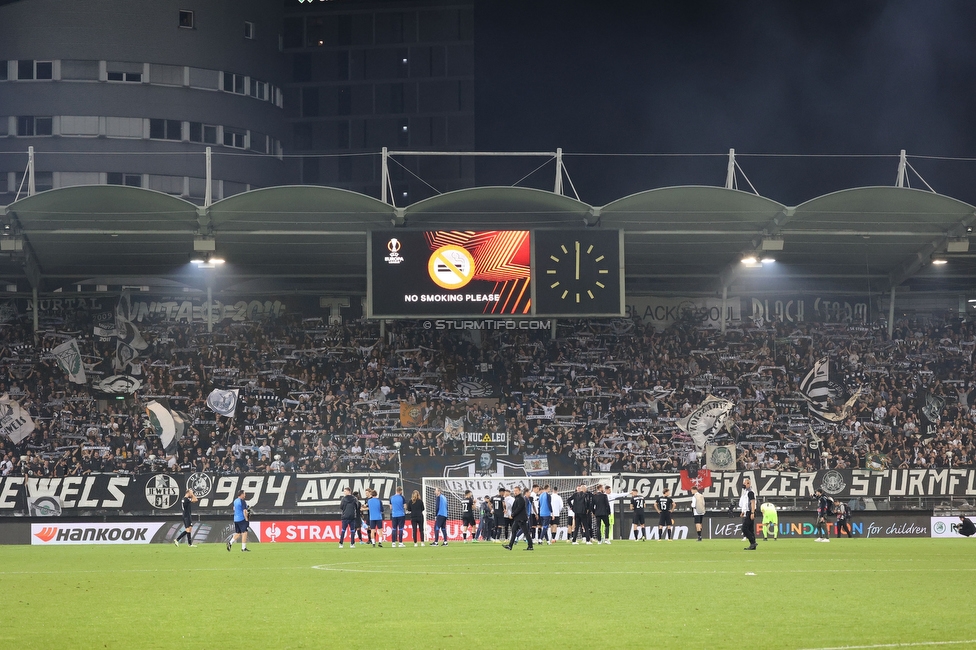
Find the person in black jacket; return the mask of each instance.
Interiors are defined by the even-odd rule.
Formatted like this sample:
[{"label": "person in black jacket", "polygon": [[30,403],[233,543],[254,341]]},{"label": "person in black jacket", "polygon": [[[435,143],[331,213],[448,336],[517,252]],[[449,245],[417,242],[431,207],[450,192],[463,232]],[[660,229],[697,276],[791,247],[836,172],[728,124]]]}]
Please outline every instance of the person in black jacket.
[{"label": "person in black jacket", "polygon": [[579,485],[574,493],[567,499],[567,504],[573,513],[575,522],[572,537],[572,543],[577,544],[578,533],[582,530],[586,540],[586,544],[592,544],[589,522],[591,511],[591,502],[590,495],[586,490],[584,485]]},{"label": "person in black jacket", "polygon": [[528,545],[525,550],[529,551],[534,550],[531,536],[531,532],[528,523],[528,504],[526,499],[521,493],[521,488],[517,486],[514,489],[514,502],[511,508],[512,528],[512,535],[508,544],[503,547],[511,551],[517,535],[521,531],[526,540]]},{"label": "person in black jacket", "polygon": [[419,491],[414,490],[410,500],[405,507],[410,514],[414,546],[416,547],[418,543],[418,531],[419,529],[420,546],[424,546],[425,522],[424,512],[425,508],[423,501],[420,497]]},{"label": "person in black jacket", "polygon": [[339,548],[343,548],[343,542],[347,528],[349,530],[350,540],[350,548],[355,548],[355,539],[354,539],[356,519],[358,512],[358,504],[354,496],[352,496],[351,489],[347,487],[343,491],[344,496],[341,499],[339,505],[341,521],[341,530],[339,544]]},{"label": "person in black jacket", "polygon": [[957,526],[957,532],[963,536],[970,537],[976,534],[976,525],[967,517],[959,515],[960,522]]},{"label": "person in black jacket", "polygon": [[603,544],[603,532],[605,527],[607,541],[609,541],[611,533],[609,517],[611,510],[609,499],[602,489],[602,485],[598,485],[596,490],[591,496],[593,513],[596,519],[596,525],[597,529],[596,534],[598,544]]}]

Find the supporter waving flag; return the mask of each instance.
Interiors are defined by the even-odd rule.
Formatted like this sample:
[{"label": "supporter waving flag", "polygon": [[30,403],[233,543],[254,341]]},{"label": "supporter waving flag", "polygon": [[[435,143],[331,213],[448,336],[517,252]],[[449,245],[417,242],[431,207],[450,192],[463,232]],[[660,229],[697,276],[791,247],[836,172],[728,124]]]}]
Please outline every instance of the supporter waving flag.
[{"label": "supporter waving flag", "polygon": [[[810,414],[821,419],[832,422],[840,422],[846,419],[850,414],[854,404],[860,394],[860,389],[844,401],[847,393],[846,389],[842,382],[837,379],[837,373],[831,369],[831,365],[828,358],[824,357],[817,361],[813,368],[809,371],[800,384],[800,392],[807,403]],[[836,405],[840,407],[838,412]]]},{"label": "supporter waving flag", "polygon": [[233,417],[237,408],[239,389],[226,390],[218,389],[214,389],[209,395],[206,401],[208,408],[219,415],[226,417]]},{"label": "supporter waving flag", "polygon": [[186,428],[186,418],[177,411],[170,409],[168,405],[154,400],[145,405],[153,429],[160,437],[165,453],[172,454],[176,453],[178,443]]}]

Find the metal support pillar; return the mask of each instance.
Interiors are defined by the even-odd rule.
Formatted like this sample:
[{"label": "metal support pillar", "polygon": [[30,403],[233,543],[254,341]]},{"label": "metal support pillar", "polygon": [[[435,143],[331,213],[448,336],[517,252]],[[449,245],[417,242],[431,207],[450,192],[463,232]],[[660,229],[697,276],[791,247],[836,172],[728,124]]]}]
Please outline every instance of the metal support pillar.
[{"label": "metal support pillar", "polygon": [[888,314],[888,320],[887,329],[889,341],[893,335],[893,325],[895,310],[895,299],[896,289],[893,285],[890,290],[890,298]]},{"label": "metal support pillar", "polygon": [[204,202],[204,207],[210,207],[212,203],[212,150],[210,146],[208,146],[205,151],[206,169],[206,182]]},{"label": "metal support pillar", "polygon": [[906,149],[901,149],[900,154],[895,186],[899,188],[905,187],[905,183],[907,170],[907,162]]},{"label": "metal support pillar", "polygon": [[389,199],[391,192],[389,185],[389,176],[388,159],[389,155],[387,146],[382,148],[381,167],[381,201],[390,205],[390,201]]},{"label": "metal support pillar", "polygon": [[550,319],[551,335],[550,333],[551,339],[553,341],[557,340],[557,319]]},{"label": "metal support pillar", "polygon": [[556,149],[556,169],[554,189],[554,193],[558,195],[563,195],[563,184],[562,147]]},{"label": "metal support pillar", "polygon": [[34,147],[29,145],[28,152],[28,196],[34,196],[36,192],[35,181],[35,160]]},{"label": "metal support pillar", "polygon": [[734,148],[730,148],[728,162],[726,183],[725,185],[726,189],[736,189],[735,184],[735,152]]},{"label": "metal support pillar", "polygon": [[723,286],[722,293],[722,299],[720,327],[720,331],[723,336],[726,332],[726,322],[728,295],[728,288]]},{"label": "metal support pillar", "polygon": [[212,300],[212,288],[210,282],[208,282],[207,287],[206,319],[207,329],[207,333],[212,333],[213,321],[213,316],[212,311],[213,307]]},{"label": "metal support pillar", "polygon": [[39,299],[37,286],[32,286],[33,310],[33,327],[35,342],[36,342],[39,336]]}]

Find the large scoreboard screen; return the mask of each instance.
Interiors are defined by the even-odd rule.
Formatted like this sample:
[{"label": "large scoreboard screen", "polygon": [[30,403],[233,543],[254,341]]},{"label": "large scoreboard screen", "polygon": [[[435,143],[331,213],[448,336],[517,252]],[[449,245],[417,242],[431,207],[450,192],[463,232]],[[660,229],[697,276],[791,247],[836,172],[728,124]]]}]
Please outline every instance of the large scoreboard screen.
[{"label": "large scoreboard screen", "polygon": [[531,314],[531,239],[529,231],[496,230],[492,231],[411,231],[401,230],[371,232],[368,253],[368,318],[480,316],[485,317],[511,317]]}]

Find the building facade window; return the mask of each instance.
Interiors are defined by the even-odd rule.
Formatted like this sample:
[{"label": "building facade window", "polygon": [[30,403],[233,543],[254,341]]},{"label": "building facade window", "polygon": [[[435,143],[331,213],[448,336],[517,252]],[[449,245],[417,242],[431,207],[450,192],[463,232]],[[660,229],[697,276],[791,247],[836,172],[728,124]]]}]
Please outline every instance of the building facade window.
[{"label": "building facade window", "polygon": [[111,172],[106,174],[106,182],[110,185],[122,185],[132,187],[142,187],[142,174],[135,174]]},{"label": "building facade window", "polygon": [[0,60],[0,81],[4,81],[8,80],[8,62],[5,60]]},{"label": "building facade window", "polygon": [[250,86],[250,96],[263,101],[267,100],[268,96],[268,86],[267,82],[259,81],[252,79]]},{"label": "building facade window", "polygon": [[224,72],[223,78],[224,84],[223,91],[238,94],[246,94],[246,77],[243,75],[226,72]]},{"label": "building facade window", "polygon": [[179,28],[192,29],[195,27],[194,12],[190,10],[179,10]]},{"label": "building facade window", "polygon": [[246,39],[253,40],[255,37],[255,26],[253,22],[249,21],[244,21],[244,38]]},{"label": "building facade window", "polygon": [[49,80],[53,79],[53,61],[18,60],[18,80]]},{"label": "building facade window", "polygon": [[224,127],[223,142],[225,146],[242,149],[246,149],[246,131],[228,128]]},{"label": "building facade window", "polygon": [[182,122],[178,120],[150,119],[150,139],[169,140],[177,141],[182,139]]},{"label": "building facade window", "polygon": [[218,144],[218,127],[214,125],[203,124],[198,122],[189,122],[189,140],[193,142],[209,144]]},{"label": "building facade window", "polygon": [[53,129],[53,117],[22,116],[17,116],[17,136],[48,136],[52,135]]},{"label": "building facade window", "polygon": [[112,81],[138,83],[142,82],[142,73],[126,72],[117,72],[109,71],[107,74],[107,80]]}]

